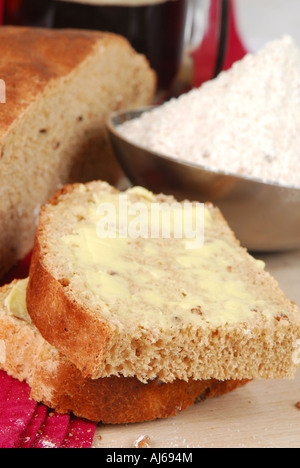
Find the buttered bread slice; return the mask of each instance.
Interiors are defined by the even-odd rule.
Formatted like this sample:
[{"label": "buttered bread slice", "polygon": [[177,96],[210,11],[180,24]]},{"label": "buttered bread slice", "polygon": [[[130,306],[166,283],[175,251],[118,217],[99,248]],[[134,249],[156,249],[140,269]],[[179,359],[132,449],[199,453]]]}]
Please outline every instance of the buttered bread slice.
[{"label": "buttered bread slice", "polygon": [[[135,376],[142,381],[158,378],[166,383],[178,379],[217,379],[292,378],[297,368],[295,355],[300,334],[300,313],[298,307],[286,298],[276,282],[265,270],[262,262],[254,259],[241,247],[219,211],[208,203],[200,212],[196,203],[178,203],[171,197],[153,194],[141,188],[136,187],[121,193],[106,183],[102,181],[65,186],[41,211],[33,255],[27,292],[27,307],[32,320],[45,339],[68,357],[84,375],[93,379],[114,375]],[[192,244],[190,232],[178,229],[180,208],[189,206],[193,226],[199,213],[203,224],[204,243]],[[169,219],[169,235],[162,228]]]}]

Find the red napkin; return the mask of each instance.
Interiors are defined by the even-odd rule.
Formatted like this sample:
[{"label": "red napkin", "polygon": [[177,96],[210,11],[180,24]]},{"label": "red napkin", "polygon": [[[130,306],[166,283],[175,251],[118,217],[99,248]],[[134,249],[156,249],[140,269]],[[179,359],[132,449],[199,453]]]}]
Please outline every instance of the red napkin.
[{"label": "red napkin", "polygon": [[18,441],[18,448],[32,448],[34,444],[37,435],[47,415],[48,409],[45,405],[37,405],[33,416],[30,421],[25,430],[20,437]]},{"label": "red napkin", "polygon": [[[41,404],[39,404],[30,399],[30,388],[25,382],[21,382],[7,375],[5,371],[0,370],[0,448],[91,448],[97,424],[83,419],[68,415],[61,415]],[[1,283],[6,284],[10,282],[15,278],[19,279],[27,277],[30,263],[30,254],[10,272]]]},{"label": "red napkin", "polygon": [[30,389],[25,383],[25,385],[1,372],[0,378],[1,384],[1,400],[0,404],[1,408],[0,413],[0,448],[14,448],[16,445],[20,437],[25,430],[33,416],[36,408],[36,403],[29,398]]},{"label": "red napkin", "polygon": [[60,415],[48,408],[42,404],[38,404],[29,398],[30,388],[25,382],[21,382],[7,375],[4,371],[0,371],[0,448],[91,448],[97,424],[83,419],[68,415]]}]

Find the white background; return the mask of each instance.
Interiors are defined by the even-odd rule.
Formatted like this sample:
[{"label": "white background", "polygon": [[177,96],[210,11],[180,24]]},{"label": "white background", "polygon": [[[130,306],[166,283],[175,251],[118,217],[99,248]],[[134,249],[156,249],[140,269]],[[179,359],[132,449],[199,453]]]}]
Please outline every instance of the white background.
[{"label": "white background", "polygon": [[292,36],[299,47],[300,45],[300,0],[235,0],[239,31],[247,50],[254,52],[262,48],[265,44],[271,40],[277,39],[284,34],[288,34]]}]

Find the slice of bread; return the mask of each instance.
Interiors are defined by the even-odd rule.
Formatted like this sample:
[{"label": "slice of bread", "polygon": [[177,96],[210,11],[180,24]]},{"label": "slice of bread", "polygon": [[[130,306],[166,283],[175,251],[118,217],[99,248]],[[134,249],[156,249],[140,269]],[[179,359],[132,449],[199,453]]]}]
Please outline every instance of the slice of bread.
[{"label": "slice of bread", "polygon": [[[276,282],[266,271],[261,261],[257,261],[241,247],[218,209],[207,203],[204,210],[204,246],[191,250],[186,237],[181,238],[171,229],[169,238],[134,237],[133,232],[129,235],[113,235],[113,213],[124,214],[122,207],[130,211],[147,208],[138,218],[128,216],[128,233],[134,222],[148,228],[148,214],[153,206],[164,207],[166,216],[174,205],[182,209],[184,203],[177,204],[172,197],[153,194],[137,186],[122,193],[104,182],[96,181],[91,183],[66,185],[53,199],[42,208],[31,263],[27,293],[27,307],[32,320],[45,339],[68,357],[86,377],[94,379],[113,375],[134,376],[142,381],[157,378],[167,383],[177,379],[184,380],[282,378],[292,378],[298,366],[294,356],[300,333],[300,312],[298,307],[286,298]],[[107,222],[106,239],[100,229],[103,221]],[[124,228],[124,219],[117,218],[115,227]],[[192,212],[198,208],[194,202]]]},{"label": "slice of bread", "polygon": [[248,383],[244,381],[230,381],[220,382],[216,380],[206,381],[174,381],[173,383],[165,384],[156,379],[146,384],[142,383],[135,378],[111,377],[96,380],[84,379],[78,369],[59,352],[45,341],[31,321],[26,309],[25,297],[27,280],[18,280],[0,289],[0,368],[19,380],[27,382],[31,388],[31,397],[38,402],[42,402],[59,413],[72,413],[79,417],[109,424],[138,422],[173,416],[185,409],[196,401],[221,395]]},{"label": "slice of bread", "polygon": [[17,261],[21,259],[31,250],[40,206],[59,188],[66,183],[93,180],[99,177],[116,185],[123,173],[115,158],[105,126],[107,116],[113,111],[124,108],[148,105],[153,101],[156,85],[156,77],[144,56],[136,53],[125,39],[116,35],[90,31],[54,30],[2,26],[0,30],[0,78],[5,82],[6,94],[6,103],[0,105],[0,277]]}]

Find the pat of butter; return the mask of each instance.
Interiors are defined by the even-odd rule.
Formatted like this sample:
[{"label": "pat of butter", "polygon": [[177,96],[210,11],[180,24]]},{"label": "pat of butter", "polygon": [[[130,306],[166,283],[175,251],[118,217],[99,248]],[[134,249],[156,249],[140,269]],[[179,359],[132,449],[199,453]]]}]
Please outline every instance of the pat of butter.
[{"label": "pat of butter", "polygon": [[28,278],[19,281],[14,285],[5,300],[5,305],[7,309],[8,314],[31,323],[30,317],[27,311],[26,300],[26,290],[28,282]]},{"label": "pat of butter", "polygon": [[127,192],[128,195],[136,195],[147,200],[151,202],[155,202],[156,199],[154,194],[148,190],[144,188],[139,186],[135,186],[135,187],[128,189]]}]

